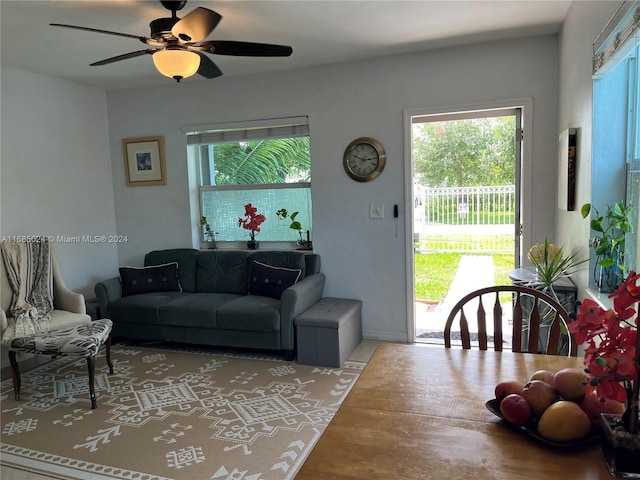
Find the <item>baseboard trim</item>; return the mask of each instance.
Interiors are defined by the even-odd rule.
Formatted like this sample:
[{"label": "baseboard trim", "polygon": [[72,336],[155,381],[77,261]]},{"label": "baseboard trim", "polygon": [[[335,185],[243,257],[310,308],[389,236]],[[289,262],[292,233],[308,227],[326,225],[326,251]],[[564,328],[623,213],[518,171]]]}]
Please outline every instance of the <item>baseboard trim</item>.
[{"label": "baseboard trim", "polygon": [[406,333],[398,332],[391,332],[372,330],[363,330],[363,339],[370,340],[374,340],[390,342],[396,342],[407,343],[407,338]]}]

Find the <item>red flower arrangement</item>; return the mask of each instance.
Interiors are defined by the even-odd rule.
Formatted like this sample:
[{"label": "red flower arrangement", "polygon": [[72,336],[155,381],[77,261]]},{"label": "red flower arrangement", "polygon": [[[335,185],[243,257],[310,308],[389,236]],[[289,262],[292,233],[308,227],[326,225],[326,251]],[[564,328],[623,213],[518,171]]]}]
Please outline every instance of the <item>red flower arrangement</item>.
[{"label": "red flower arrangement", "polygon": [[238,226],[250,231],[250,237],[251,241],[255,241],[255,237],[256,233],[260,232],[260,226],[266,219],[265,215],[257,213],[257,208],[250,203],[245,206],[245,218],[239,218],[238,222]]},{"label": "red flower arrangement", "polygon": [[632,434],[637,434],[639,429],[638,412],[638,403],[640,384],[639,372],[640,358],[640,337],[637,333],[638,325],[637,311],[634,307],[640,300],[640,286],[636,285],[640,276],[632,271],[622,285],[613,293],[608,296],[614,300],[614,310],[604,310],[597,302],[586,298],[581,305],[576,320],[568,326],[570,332],[574,334],[578,343],[586,343],[584,361],[589,378],[587,392],[594,391],[600,396],[626,404],[626,410],[622,418],[626,431]]}]

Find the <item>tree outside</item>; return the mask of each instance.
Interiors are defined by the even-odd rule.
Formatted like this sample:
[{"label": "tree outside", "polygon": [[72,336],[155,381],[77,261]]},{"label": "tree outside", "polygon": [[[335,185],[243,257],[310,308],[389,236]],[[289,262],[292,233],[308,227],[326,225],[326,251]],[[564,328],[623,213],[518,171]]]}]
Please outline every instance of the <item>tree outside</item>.
[{"label": "tree outside", "polygon": [[306,182],[310,182],[310,144],[308,136],[298,137],[215,144],[214,149],[214,164],[216,185],[243,185]]},{"label": "tree outside", "polygon": [[515,124],[515,116],[446,121],[413,124],[413,153],[416,182],[420,185],[432,187],[451,187],[508,185],[513,183],[515,176],[515,144],[514,140]]}]

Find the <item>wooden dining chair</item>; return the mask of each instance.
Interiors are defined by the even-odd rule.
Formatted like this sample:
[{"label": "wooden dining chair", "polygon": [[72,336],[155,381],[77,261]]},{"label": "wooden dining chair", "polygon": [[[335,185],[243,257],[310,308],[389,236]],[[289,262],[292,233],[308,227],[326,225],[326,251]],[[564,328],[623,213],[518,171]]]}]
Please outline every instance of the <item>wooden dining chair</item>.
[{"label": "wooden dining chair", "polygon": [[[511,294],[511,304],[513,316],[512,327],[512,351],[558,355],[577,356],[577,345],[573,336],[566,327],[572,321],[564,307],[556,300],[542,291],[529,287],[512,285],[486,287],[476,290],[464,296],[452,309],[446,321],[444,332],[445,348],[452,348],[452,327],[458,318],[460,329],[460,338],[463,349],[471,349],[471,337],[465,307],[474,308],[469,305],[475,298],[478,302],[476,311],[478,343],[479,350],[487,350],[489,342],[487,331],[487,312],[485,302],[493,311],[493,342],[495,351],[503,351],[503,306],[500,300],[500,293]],[[523,350],[523,334],[528,334],[527,346]],[[543,346],[541,339],[545,339]],[[541,323],[543,327],[541,336]]]}]

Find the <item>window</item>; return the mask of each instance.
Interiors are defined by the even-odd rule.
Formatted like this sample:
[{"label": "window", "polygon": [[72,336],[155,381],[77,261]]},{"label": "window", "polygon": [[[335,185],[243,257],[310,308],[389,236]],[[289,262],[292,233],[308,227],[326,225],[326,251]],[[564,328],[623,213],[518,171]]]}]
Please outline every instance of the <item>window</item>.
[{"label": "window", "polygon": [[640,216],[640,117],[639,112],[640,108],[640,86],[639,82],[640,76],[640,63],[638,59],[640,52],[640,46],[634,49],[627,59],[628,67],[628,96],[627,105],[628,109],[627,128],[627,170],[626,187],[627,203],[632,209],[634,231],[625,242],[625,262],[630,269],[637,270],[640,224],[638,220]]},{"label": "window", "polygon": [[640,3],[627,1],[622,3],[619,9],[594,44],[593,74],[593,152],[591,201],[601,213],[616,202],[623,201],[632,211],[634,232],[626,236],[624,256],[625,269],[638,270],[638,260],[640,217],[640,118],[638,113],[640,105],[640,75],[638,57],[640,53],[640,41],[637,18],[640,18]]},{"label": "window", "polygon": [[305,233],[312,230],[310,141],[307,117],[289,118],[244,122],[218,126],[193,127],[187,133],[189,163],[197,168],[200,215],[206,217],[219,242],[230,241],[247,241],[249,232],[238,226],[238,219],[244,216],[244,205],[252,203],[266,218],[256,239],[260,241],[292,242],[300,239],[298,232],[289,228],[292,221],[278,219],[276,212],[285,208],[289,213],[298,212],[296,218]]}]

